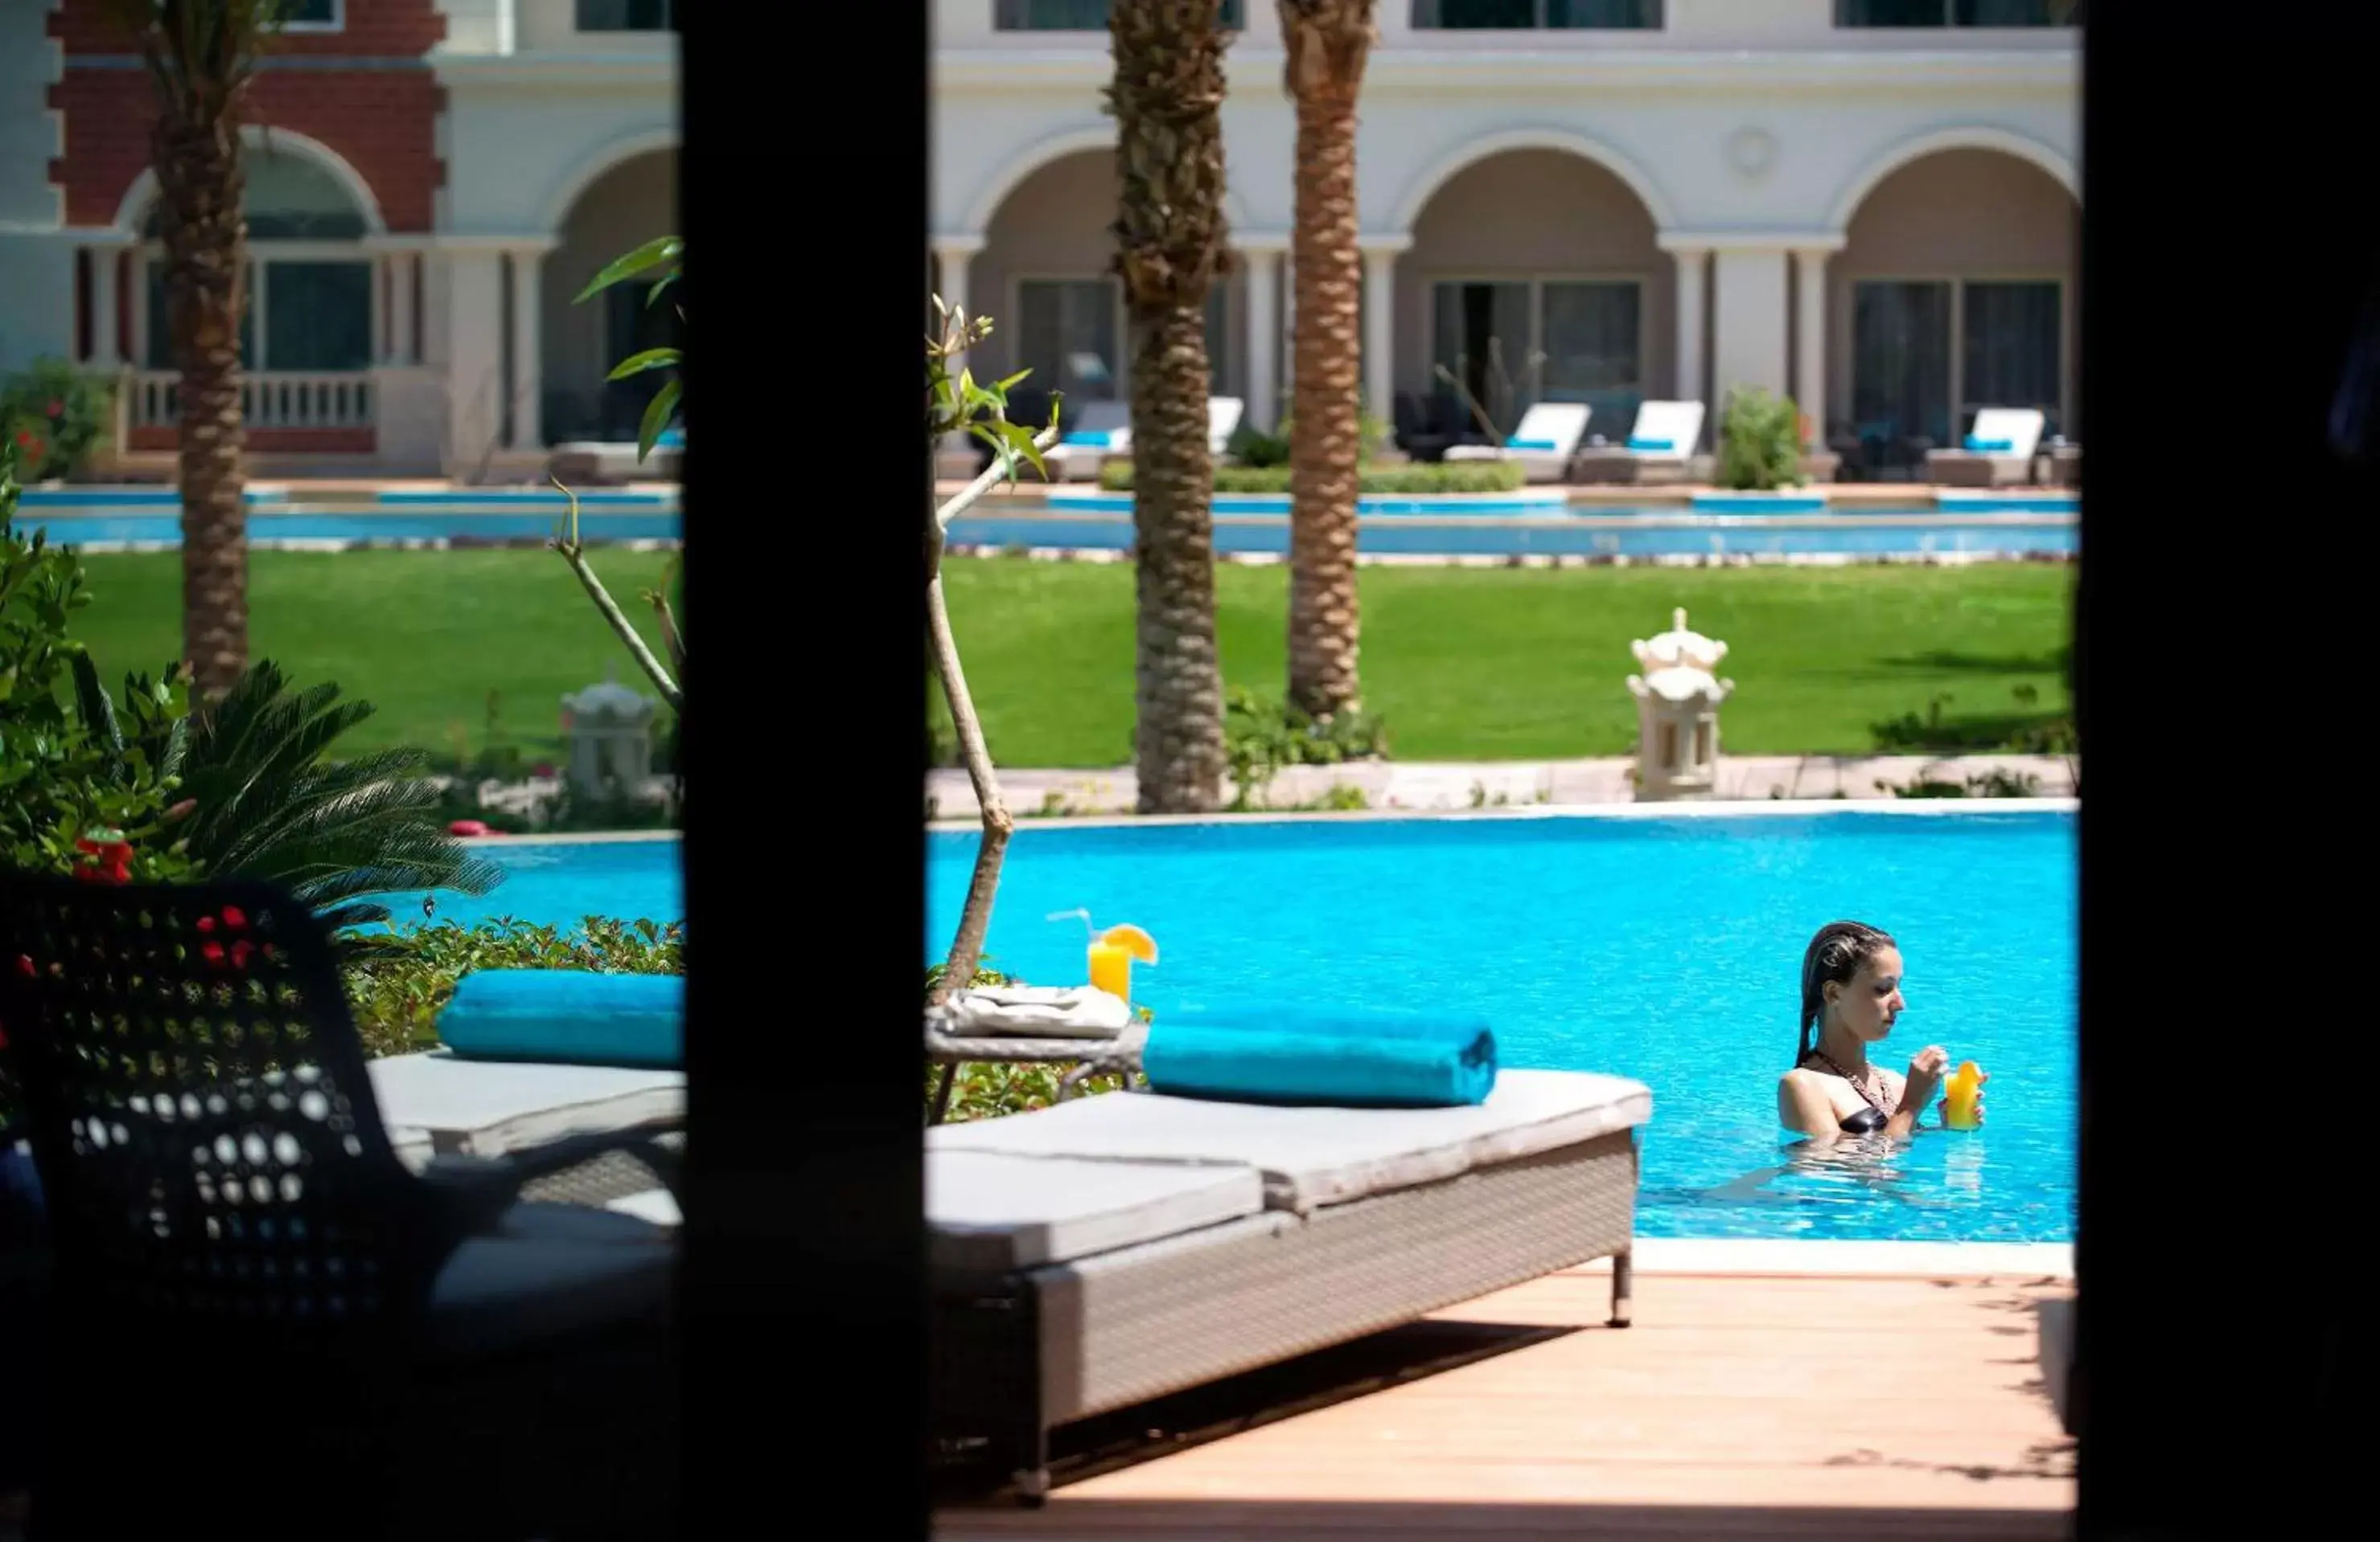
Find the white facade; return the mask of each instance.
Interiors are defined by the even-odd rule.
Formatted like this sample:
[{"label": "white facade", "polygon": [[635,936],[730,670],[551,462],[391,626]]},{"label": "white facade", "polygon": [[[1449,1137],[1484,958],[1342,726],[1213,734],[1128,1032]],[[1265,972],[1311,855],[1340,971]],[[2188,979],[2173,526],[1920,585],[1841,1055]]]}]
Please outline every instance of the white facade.
[{"label": "white facade", "polygon": [[[369,177],[331,145],[282,125],[249,132],[251,252],[261,277],[251,290],[250,322],[263,361],[249,371],[247,400],[251,459],[284,471],[366,469],[394,475],[509,476],[537,471],[553,437],[632,438],[641,397],[660,378],[607,386],[604,373],[669,312],[638,309],[631,293],[571,302],[607,261],[676,228],[677,36],[653,25],[661,7],[636,0],[442,0],[447,36],[424,60],[445,95],[431,145],[444,168],[431,230],[390,230]],[[155,249],[141,234],[155,192],[152,175],[135,177],[110,224],[67,225],[51,163],[64,152],[57,115],[44,102],[63,66],[42,4],[0,4],[0,375],[46,355],[71,358],[119,381],[119,463],[169,460],[175,374],[157,353],[146,273]],[[346,271],[338,289],[307,319],[349,342],[339,358],[279,369],[269,337],[275,261],[307,266],[290,279],[322,285],[326,266]],[[304,240],[273,239],[274,217],[292,211],[259,205],[266,187],[345,189],[334,211],[312,201],[300,212],[336,215],[333,234]],[[264,156],[296,163],[266,176]]]},{"label": "white facade", "polygon": [[445,467],[452,474],[541,467],[551,439],[633,436],[634,409],[605,399],[604,372],[634,347],[617,304],[571,299],[606,261],[676,229],[677,35],[667,31],[579,31],[574,0],[446,0],[448,39],[431,57],[447,98],[439,149],[447,169],[438,213],[438,281],[426,299],[444,401]]},{"label": "white facade", "polygon": [[[1462,11],[1462,0],[1383,0],[1359,118],[1359,199],[1367,261],[1366,395],[1370,409],[1411,428],[1447,409],[1436,365],[1464,374],[1475,397],[1497,397],[1481,339],[1507,378],[1498,416],[1541,394],[1597,401],[1597,427],[1621,434],[1637,398],[1707,399],[1714,425],[1728,390],[1758,385],[1799,400],[1813,426],[1949,439],[1977,405],[2042,405],[2071,433],[2080,64],[2078,34],[2063,26],[1877,28],[1838,25],[1840,0],[1673,0],[1632,8],[1658,27],[1473,30],[1415,24]],[[1099,98],[1111,68],[1104,31],[1020,29],[1023,20],[1096,19],[1101,7],[1059,0],[936,0],[932,216],[941,291],[996,318],[985,368],[1055,372],[1071,396],[1104,392],[1066,364],[1113,329],[1085,289],[1109,260],[1113,128]],[[1293,217],[1293,111],[1281,88],[1282,49],[1272,0],[1250,0],[1227,56],[1228,212],[1241,261],[1213,325],[1219,387],[1247,396],[1253,420],[1272,422],[1282,395],[1289,305],[1281,273]]]}]

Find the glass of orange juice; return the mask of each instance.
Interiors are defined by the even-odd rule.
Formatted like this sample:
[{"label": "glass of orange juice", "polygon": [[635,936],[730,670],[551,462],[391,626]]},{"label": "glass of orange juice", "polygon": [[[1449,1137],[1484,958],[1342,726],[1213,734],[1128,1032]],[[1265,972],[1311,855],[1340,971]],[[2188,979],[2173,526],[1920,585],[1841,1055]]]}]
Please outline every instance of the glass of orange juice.
[{"label": "glass of orange juice", "polygon": [[1159,956],[1157,945],[1148,931],[1132,924],[1122,924],[1103,929],[1095,927],[1087,909],[1059,913],[1049,918],[1057,919],[1071,916],[1082,917],[1090,934],[1087,947],[1088,985],[1127,1002],[1131,1001],[1131,974],[1135,961],[1156,966]]}]

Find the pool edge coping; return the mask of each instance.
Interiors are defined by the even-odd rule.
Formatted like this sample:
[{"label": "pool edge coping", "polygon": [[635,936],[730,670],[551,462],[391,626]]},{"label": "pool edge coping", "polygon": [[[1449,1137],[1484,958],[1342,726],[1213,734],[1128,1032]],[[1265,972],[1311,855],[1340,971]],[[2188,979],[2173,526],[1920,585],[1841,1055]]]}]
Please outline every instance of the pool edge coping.
[{"label": "pool edge coping", "polygon": [[[1075,829],[1301,823],[1367,823],[1433,820],[1518,820],[1557,819],[1711,819],[1827,814],[1841,816],[1947,818],[1994,813],[2019,814],[2079,813],[2080,797],[2018,798],[1818,799],[1755,799],[1535,805],[1485,808],[1249,811],[1243,813],[1162,815],[1101,815],[1017,819],[1014,833],[1043,828]],[[927,820],[929,832],[960,832],[981,830],[980,819],[954,818]]]},{"label": "pool edge coping", "polygon": [[[2073,1242],[2029,1243],[1868,1239],[1637,1237],[1632,1245],[1634,1269],[1647,1274],[1789,1278],[2032,1278],[2072,1281],[2076,1277]],[[1597,1260],[1560,1272],[1608,1273],[1609,1260]]]}]

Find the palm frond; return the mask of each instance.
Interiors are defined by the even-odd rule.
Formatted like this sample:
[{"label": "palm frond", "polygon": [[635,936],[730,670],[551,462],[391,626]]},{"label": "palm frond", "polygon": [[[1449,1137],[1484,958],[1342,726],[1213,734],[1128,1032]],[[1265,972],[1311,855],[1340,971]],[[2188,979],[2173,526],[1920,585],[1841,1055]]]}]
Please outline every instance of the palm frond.
[{"label": "palm frond", "polygon": [[193,717],[181,761],[184,791],[197,805],[186,826],[191,851],[214,872],[262,879],[287,886],[310,906],[334,915],[385,918],[384,907],[355,905],[362,897],[435,889],[483,895],[502,881],[504,870],[451,836],[438,819],[441,788],[422,773],[426,758],[413,748],[370,752],[344,761],[331,759],[339,737],[374,713],[370,702],[343,700],[334,684],[292,688],[285,673],[270,661],[257,661],[222,698]]}]

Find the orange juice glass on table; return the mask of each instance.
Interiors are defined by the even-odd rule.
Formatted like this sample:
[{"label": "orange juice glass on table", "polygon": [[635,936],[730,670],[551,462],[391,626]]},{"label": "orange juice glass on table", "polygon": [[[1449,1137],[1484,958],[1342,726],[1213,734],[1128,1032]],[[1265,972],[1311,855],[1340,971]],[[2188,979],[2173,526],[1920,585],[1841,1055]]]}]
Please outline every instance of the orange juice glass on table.
[{"label": "orange juice glass on table", "polygon": [[1091,932],[1087,945],[1087,957],[1089,986],[1130,1002],[1132,966],[1135,961],[1154,966],[1158,962],[1158,946],[1147,931],[1135,925],[1122,924],[1100,930],[1093,926],[1088,911],[1061,912],[1050,919],[1078,915]]}]

